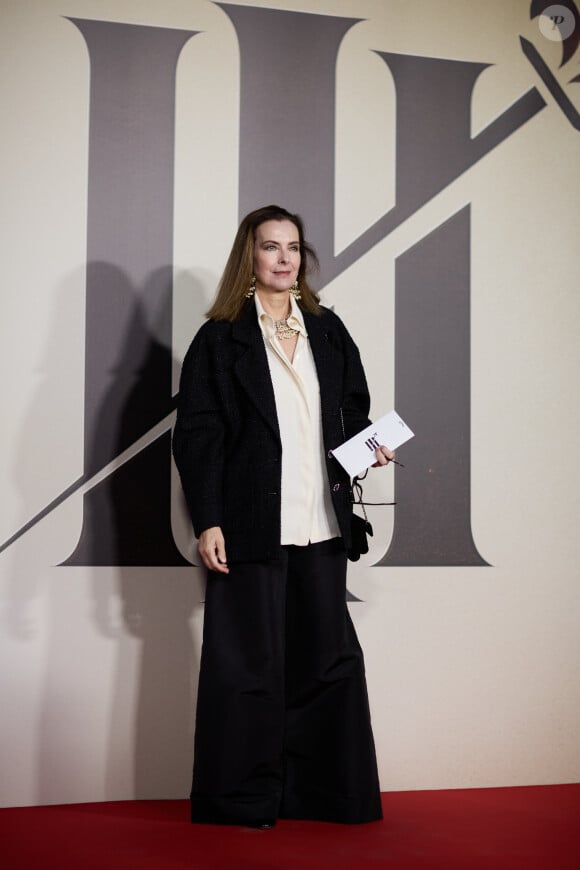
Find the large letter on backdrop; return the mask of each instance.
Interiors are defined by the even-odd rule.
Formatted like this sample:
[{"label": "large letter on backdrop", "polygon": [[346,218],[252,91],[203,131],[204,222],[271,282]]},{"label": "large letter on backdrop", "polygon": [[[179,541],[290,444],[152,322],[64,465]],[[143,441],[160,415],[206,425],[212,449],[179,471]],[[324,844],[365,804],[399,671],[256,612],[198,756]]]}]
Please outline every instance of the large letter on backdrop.
[{"label": "large letter on backdrop", "polygon": [[257,207],[273,202],[304,215],[308,222],[308,235],[319,254],[324,280],[329,280],[327,265],[334,252],[335,114],[335,86],[337,54],[343,37],[360,19],[355,19],[219,3],[233,21],[240,47],[240,115],[239,202],[240,217]]},{"label": "large letter on backdrop", "polygon": [[[86,309],[85,476],[96,474],[169,413],[172,405],[172,298],[175,72],[179,52],[194,32],[107,22],[74,19],[88,46],[91,70]],[[81,539],[64,565],[166,565],[185,564],[173,540],[170,518],[170,432],[166,432],[85,495]]]},{"label": "large letter on backdrop", "polygon": [[[541,109],[545,102],[533,88],[472,140],[470,133],[472,92],[477,78],[489,64],[380,53],[392,73],[396,91],[396,205],[336,257],[334,251],[335,91],[336,61],[341,39],[360,20],[219,3],[235,25],[241,53],[240,214],[273,200],[303,214],[321,262],[323,284],[332,280]],[[397,268],[396,343],[396,403],[414,429],[422,432],[420,461],[398,486],[396,517],[396,543],[379,564],[485,565],[472,540],[470,513],[470,383],[470,333],[469,234],[460,229],[468,219],[465,215],[437,234],[434,253],[431,244],[417,245],[407,268]],[[457,391],[443,389],[434,372],[451,372]],[[421,366],[409,369],[404,345],[416,349]],[[445,311],[444,326],[433,330],[433,299],[437,299],[436,312]],[[431,336],[431,340],[416,347],[413,335]],[[448,419],[455,421],[452,444],[447,431]],[[447,287],[442,268],[454,275]],[[419,288],[413,282],[418,275],[424,283]],[[420,535],[416,525],[420,512]]]}]

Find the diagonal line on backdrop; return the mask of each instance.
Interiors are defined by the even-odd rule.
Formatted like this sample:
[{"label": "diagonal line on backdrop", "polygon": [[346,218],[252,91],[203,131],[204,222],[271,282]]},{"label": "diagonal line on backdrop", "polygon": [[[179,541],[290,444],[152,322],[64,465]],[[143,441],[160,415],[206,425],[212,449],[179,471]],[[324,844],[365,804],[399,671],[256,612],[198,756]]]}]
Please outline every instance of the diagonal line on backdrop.
[{"label": "diagonal line on backdrop", "polygon": [[580,130],[580,114],[563,90],[558,81],[545,62],[533,44],[523,37],[520,36],[520,41],[523,52],[550,92],[559,107],[575,129]]}]

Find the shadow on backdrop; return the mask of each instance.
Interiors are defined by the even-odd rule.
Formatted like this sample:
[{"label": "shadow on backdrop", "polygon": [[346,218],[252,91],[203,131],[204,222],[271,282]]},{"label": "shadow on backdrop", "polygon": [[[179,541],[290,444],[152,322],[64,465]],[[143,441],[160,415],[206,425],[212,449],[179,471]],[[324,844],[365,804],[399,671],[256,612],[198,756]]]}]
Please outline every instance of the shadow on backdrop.
[{"label": "shadow on backdrop", "polygon": [[[105,263],[91,263],[87,283],[102,290],[99,296],[100,329],[86,340],[85,470],[93,475],[111,463],[111,472],[84,496],[82,531],[76,549],[62,565],[92,567],[95,623],[102,634],[117,641],[115,676],[112,688],[105,788],[106,798],[175,798],[187,796],[190,784],[194,710],[198,665],[190,622],[196,604],[202,599],[200,572],[191,566],[174,543],[171,525],[171,433],[169,427],[132,451],[132,446],[172,411],[172,378],[174,363],[168,340],[171,334],[171,269],[159,269],[138,293],[122,270]],[[128,792],[129,752],[133,762],[133,789]],[[113,460],[126,450],[130,458],[118,468]]]}]

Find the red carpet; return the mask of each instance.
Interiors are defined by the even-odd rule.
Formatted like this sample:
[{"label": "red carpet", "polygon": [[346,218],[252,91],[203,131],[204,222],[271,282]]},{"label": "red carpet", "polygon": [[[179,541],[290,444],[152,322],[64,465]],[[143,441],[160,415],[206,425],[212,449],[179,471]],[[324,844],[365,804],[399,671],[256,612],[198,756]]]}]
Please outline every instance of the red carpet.
[{"label": "red carpet", "polygon": [[309,822],[281,821],[272,831],[257,831],[240,827],[191,826],[188,821],[188,804],[184,801],[147,801],[1,809],[0,814],[0,867],[4,870],[43,868],[47,870],[108,870],[112,867],[143,870],[183,868],[198,870],[315,870],[357,870],[361,868],[473,870],[513,868],[531,870],[580,870],[580,784],[557,786],[387,793],[383,794],[385,821],[361,826],[345,826]]}]

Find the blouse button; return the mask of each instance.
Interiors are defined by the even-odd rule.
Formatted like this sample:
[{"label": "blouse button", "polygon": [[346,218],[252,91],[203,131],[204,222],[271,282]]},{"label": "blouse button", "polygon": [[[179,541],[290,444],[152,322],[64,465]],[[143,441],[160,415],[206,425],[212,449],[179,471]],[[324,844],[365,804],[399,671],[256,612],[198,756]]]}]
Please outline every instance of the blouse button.
[{"label": "blouse button", "polygon": [[334,492],[337,492],[340,488],[340,483],[335,483],[332,488]]}]

